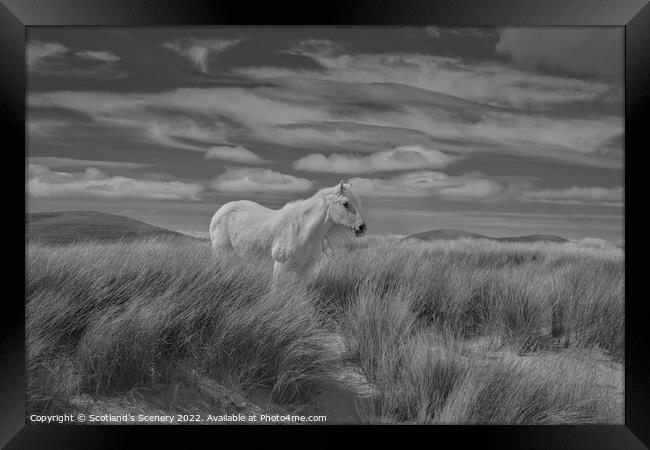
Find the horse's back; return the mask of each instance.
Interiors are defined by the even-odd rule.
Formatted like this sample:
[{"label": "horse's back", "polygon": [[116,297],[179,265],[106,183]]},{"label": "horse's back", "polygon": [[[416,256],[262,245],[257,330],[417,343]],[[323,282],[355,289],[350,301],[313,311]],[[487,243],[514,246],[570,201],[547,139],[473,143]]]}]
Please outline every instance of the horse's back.
[{"label": "horse's back", "polygon": [[235,248],[250,251],[265,251],[268,244],[268,235],[272,228],[269,224],[273,217],[275,211],[248,200],[243,200],[225,203],[213,216],[210,226],[210,238],[214,250],[226,248],[230,249]]}]

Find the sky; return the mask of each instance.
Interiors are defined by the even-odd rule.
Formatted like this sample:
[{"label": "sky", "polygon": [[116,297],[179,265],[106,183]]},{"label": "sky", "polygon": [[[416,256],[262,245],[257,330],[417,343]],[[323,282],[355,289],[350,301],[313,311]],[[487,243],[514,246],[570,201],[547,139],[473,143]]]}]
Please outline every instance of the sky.
[{"label": "sky", "polygon": [[361,197],[370,234],[405,234],[443,228],[459,229],[494,236],[553,234],[572,239],[592,237],[616,241],[623,240],[624,123],[623,118],[623,28],[444,28],[432,27],[201,27],[167,28],[32,27],[28,28],[27,159],[27,211],[90,210],[119,214],[175,230],[207,231],[213,213],[228,200],[250,199],[273,209],[346,179]]}]

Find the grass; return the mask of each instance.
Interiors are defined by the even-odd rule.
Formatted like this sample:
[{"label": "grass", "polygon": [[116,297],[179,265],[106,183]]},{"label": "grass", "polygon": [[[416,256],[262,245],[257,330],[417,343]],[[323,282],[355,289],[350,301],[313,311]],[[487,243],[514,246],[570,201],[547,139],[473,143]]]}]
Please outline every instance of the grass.
[{"label": "grass", "polygon": [[378,392],[372,402],[363,406],[362,415],[369,423],[379,423],[502,424],[621,423],[622,407],[614,388],[620,380],[615,372],[600,373],[602,368],[590,358],[600,355],[575,346],[558,354],[540,351],[520,354],[521,347],[495,342],[494,335],[481,338],[468,339],[451,327],[422,326],[412,308],[409,289],[402,286],[379,294],[374,287],[362,287],[357,301],[347,310],[344,329],[349,350]]},{"label": "grass", "polygon": [[565,244],[527,244],[464,240],[430,243],[417,243],[393,240],[361,245],[347,252],[342,252],[322,268],[312,285],[321,289],[324,296],[344,309],[359,298],[360,288],[369,284],[374,298],[387,291],[394,297],[396,291],[409,301],[410,308],[423,324],[438,329],[443,328],[453,334],[465,337],[494,334],[523,345],[533,343],[544,329],[550,329],[553,312],[563,311],[563,326],[569,333],[568,339],[585,347],[599,346],[620,361],[624,356],[624,275],[622,251],[583,248]]},{"label": "grass", "polygon": [[359,405],[362,419],[369,422],[448,423],[622,423],[619,368],[624,358],[623,250],[570,244],[508,243],[473,240],[431,242],[403,241],[395,237],[369,237],[352,241],[323,263],[311,281],[288,279],[271,290],[269,262],[261,259],[214,258],[207,243],[158,238],[132,242],[82,243],[60,246],[29,244],[26,292],[28,387],[28,411],[71,410],[71,399],[82,397],[103,398],[122,396],[138,388],[168,384],[178,377],[178,367],[187,368],[245,395],[259,388],[286,410],[310,403],[317,397],[317,387],[337,370],[339,355],[327,342],[332,333],[342,333],[347,358],[363,373],[375,393],[370,401]]},{"label": "grass", "polygon": [[287,283],[270,293],[268,287],[268,277],[262,266],[213,259],[207,245],[174,241],[150,240],[138,243],[83,244],[60,247],[30,246],[28,250],[29,270],[26,290],[27,336],[30,399],[41,407],[56,399],[78,394],[116,394],[137,386],[165,382],[176,365],[185,363],[229,386],[267,386],[276,401],[292,404],[307,395],[316,382],[326,374],[334,356],[322,343],[323,323],[311,300],[312,294],[298,283]]}]

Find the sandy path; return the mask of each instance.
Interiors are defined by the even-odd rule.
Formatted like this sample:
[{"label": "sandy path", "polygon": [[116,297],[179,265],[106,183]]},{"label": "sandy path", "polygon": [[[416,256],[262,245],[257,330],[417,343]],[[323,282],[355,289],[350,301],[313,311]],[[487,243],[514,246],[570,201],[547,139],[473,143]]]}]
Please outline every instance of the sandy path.
[{"label": "sandy path", "polygon": [[345,347],[342,336],[338,334],[332,334],[326,337],[329,346],[340,356],[329,380],[322,383],[317,389],[317,393],[313,402],[300,410],[303,415],[326,415],[328,424],[350,424],[363,422],[359,413],[359,408],[363,407],[363,403],[371,400],[374,391],[358,368],[345,360]]}]

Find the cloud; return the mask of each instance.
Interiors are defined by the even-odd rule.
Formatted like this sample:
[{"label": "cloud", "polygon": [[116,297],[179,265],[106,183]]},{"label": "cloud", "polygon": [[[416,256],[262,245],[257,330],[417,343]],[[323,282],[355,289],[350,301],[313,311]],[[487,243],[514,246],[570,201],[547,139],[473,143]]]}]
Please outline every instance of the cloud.
[{"label": "cloud", "polygon": [[480,27],[448,27],[428,26],[424,28],[425,35],[435,38],[445,35],[445,36],[464,37],[483,38],[483,37],[495,34],[494,28],[490,27],[486,28]]},{"label": "cloud", "polygon": [[530,28],[508,28],[501,31],[499,40],[495,48],[497,53],[509,55],[515,63],[528,68],[537,68],[541,67],[552,70],[558,70],[581,76],[588,75],[594,75],[604,78],[621,80],[623,72],[623,30],[619,28],[592,27],[576,28]]},{"label": "cloud", "polygon": [[574,186],[566,189],[550,189],[534,191],[530,191],[522,193],[522,199],[525,201],[565,204],[591,204],[605,206],[623,206],[623,187],[608,188],[600,187],[582,187]]},{"label": "cloud", "polygon": [[[106,123],[130,128],[140,135],[143,140],[148,140],[163,146],[198,151],[206,151],[205,146],[198,143],[225,143],[226,125],[215,121],[207,121],[190,117],[176,117],[158,116],[154,113],[141,114],[137,111],[128,116],[117,118],[106,116],[102,120]],[[187,141],[197,142],[192,143]]]},{"label": "cloud", "polygon": [[[42,108],[57,107],[75,110],[89,116],[97,123],[154,144],[205,152],[211,146],[232,146],[243,140],[282,145],[305,149],[342,152],[369,152],[382,151],[405,145],[436,149],[442,152],[461,154],[484,152],[552,159],[573,164],[615,168],[622,167],[621,152],[615,151],[623,144],[612,141],[624,132],[622,116],[599,113],[587,115],[568,114],[551,110],[542,112],[492,106],[395,82],[372,82],[369,76],[366,83],[317,79],[314,74],[284,69],[248,68],[242,72],[264,82],[260,86],[244,88],[235,87],[185,88],[150,94],[141,94],[63,91],[29,94],[29,106]],[[557,93],[549,84],[548,92],[562,96],[561,78],[553,78],[559,83]],[[377,66],[377,76],[383,76]]]},{"label": "cloud", "polygon": [[311,154],[297,160],[293,165],[295,169],[315,172],[342,173],[346,174],[419,169],[444,167],[458,160],[458,158],[436,150],[426,149],[420,146],[403,146],[391,150],[379,151],[367,156],[357,156],[341,154],[332,154],[328,156],[321,154]]},{"label": "cloud", "polygon": [[420,131],[405,127],[398,127],[385,124],[381,125],[339,121],[320,121],[313,122],[279,125],[274,126],[268,137],[275,142],[285,145],[306,148],[324,148],[330,150],[371,153],[380,150],[389,150],[407,142],[411,145],[430,146],[437,144],[444,145],[430,135]]},{"label": "cloud", "polygon": [[[623,160],[615,154],[605,155],[598,153],[603,146],[611,146],[611,139],[623,132],[623,117],[601,116],[579,118],[552,114],[537,114],[493,108],[474,104],[455,98],[397,85],[362,85],[345,83],[287,79],[260,88],[183,88],[157,94],[131,94],[63,91],[29,94],[29,107],[60,107],[80,112],[93,118],[97,124],[120,129],[155,144],[206,152],[208,145],[230,145],[243,137],[249,140],[305,148],[321,148],[368,152],[389,149],[398,145],[419,145],[454,153],[485,151],[559,159],[579,164],[620,168]],[[205,142],[201,145],[186,140]]]},{"label": "cloud", "polygon": [[317,39],[311,38],[298,42],[285,51],[290,54],[298,55],[311,54],[333,55],[342,52],[344,49],[344,44],[327,39]]},{"label": "cloud", "polygon": [[28,192],[31,197],[73,196],[121,199],[182,200],[200,200],[200,194],[203,189],[200,184],[175,181],[142,180],[120,176],[110,176],[98,169],[90,167],[82,172],[66,172],[54,171],[43,165],[35,164],[28,164]]},{"label": "cloud", "polygon": [[303,192],[312,189],[312,182],[306,179],[297,177],[267,169],[261,168],[228,168],[225,172],[214,180],[212,185],[215,190],[225,192]]},{"label": "cloud", "polygon": [[120,60],[120,57],[109,51],[93,51],[87,50],[85,51],[81,51],[75,52],[75,55],[81,58],[107,62],[115,62]]},{"label": "cloud", "polygon": [[[611,87],[607,83],[532,72],[497,62],[469,62],[461,58],[413,53],[389,53],[357,54],[343,53],[337,46],[317,45],[308,45],[303,49],[299,46],[292,47],[288,52],[311,58],[327,70],[314,71],[270,68],[241,68],[239,72],[258,78],[273,76],[278,77],[295,76],[351,83],[396,83],[493,105],[542,109],[548,106],[578,101],[591,101],[607,94]],[[622,65],[622,55],[618,54],[618,60]]]},{"label": "cloud", "polygon": [[217,159],[241,163],[262,163],[266,161],[258,156],[258,155],[242,146],[238,145],[239,146],[214,146],[209,148],[205,155],[205,159]]},{"label": "cloud", "polygon": [[441,31],[440,27],[436,26],[428,26],[424,28],[424,33],[430,37],[438,37],[441,35]]},{"label": "cloud", "polygon": [[28,163],[31,164],[44,166],[50,168],[61,168],[84,167],[99,167],[117,169],[134,169],[148,166],[151,164],[117,161],[111,161],[89,160],[78,159],[58,157],[28,157]]},{"label": "cloud", "polygon": [[197,39],[187,38],[172,41],[164,44],[165,47],[188,59],[198,67],[203,73],[208,74],[208,58],[213,55],[220,53],[240,43],[243,39]]},{"label": "cloud", "polygon": [[352,178],[348,181],[352,184],[352,189],[363,196],[383,198],[406,198],[435,197],[448,200],[470,200],[474,199],[489,200],[496,200],[506,189],[503,185],[493,180],[488,179],[477,174],[467,174],[459,176],[451,176],[441,172],[433,171],[416,171],[399,175],[388,179],[368,178]]},{"label": "cloud", "polygon": [[68,47],[60,43],[54,42],[32,41],[28,41],[26,49],[27,65],[30,70],[34,70],[42,63],[49,59],[58,57],[63,55],[69,51]]},{"label": "cloud", "polygon": [[[106,108],[103,112],[98,108],[96,113],[92,105],[85,105],[81,102],[65,108],[90,115],[94,124],[111,129],[123,137],[167,147],[202,152],[208,150],[208,145],[228,143],[226,137],[232,132],[227,123],[221,121],[217,118],[207,118],[200,115],[195,115],[179,113],[174,114],[168,110],[161,112],[155,111],[156,104],[144,106],[138,105],[137,96],[132,97],[135,107],[122,106],[120,101],[114,105],[110,105],[110,96],[102,97]],[[29,118],[27,125],[29,138],[47,138],[49,143],[54,143],[56,138],[63,138],[78,135],[79,127],[71,120]]]},{"label": "cloud", "polygon": [[45,118],[37,118],[29,117],[26,122],[27,128],[27,133],[29,138],[40,137],[48,138],[55,137],[61,130],[71,126],[70,121],[59,119]]},{"label": "cloud", "polygon": [[161,145],[205,152],[209,147],[177,140],[178,137],[213,145],[229,145],[232,139],[241,138],[242,133],[248,133],[251,138],[266,142],[270,140],[274,142],[275,126],[307,120],[322,120],[328,117],[326,113],[308,106],[271,100],[259,92],[238,88],[182,88],[171,91],[153,94],[128,94],[97,92],[82,92],[64,91],[30,94],[29,104],[33,107],[60,107],[80,112],[94,119],[96,123],[126,131],[139,138]]},{"label": "cloud", "polygon": [[85,50],[76,51],[60,43],[36,41],[28,41],[26,49],[27,67],[29,72],[57,76],[67,76],[103,79],[113,79],[125,77],[126,73],[118,69],[116,63],[120,61],[120,57],[109,51]]},{"label": "cloud", "polygon": [[437,198],[445,200],[462,201],[479,200],[483,202],[535,202],[574,205],[623,206],[623,188],[585,187],[573,187],[565,189],[532,190],[530,181],[513,179],[506,183],[504,176],[500,179],[492,179],[476,172],[455,176],[436,171],[413,171],[386,179],[357,177],[349,180],[354,191],[364,196],[382,198]]}]

